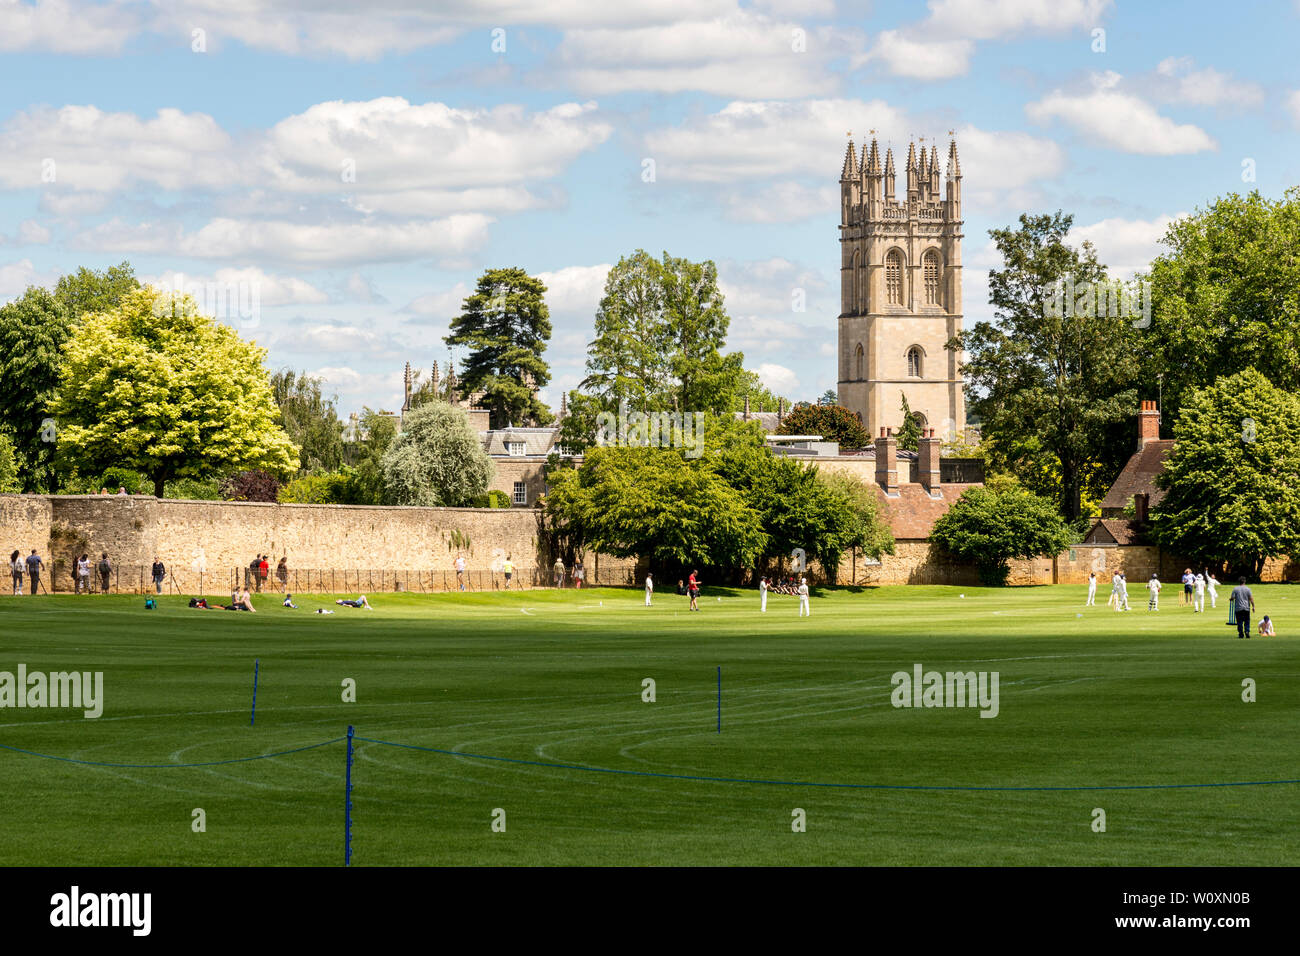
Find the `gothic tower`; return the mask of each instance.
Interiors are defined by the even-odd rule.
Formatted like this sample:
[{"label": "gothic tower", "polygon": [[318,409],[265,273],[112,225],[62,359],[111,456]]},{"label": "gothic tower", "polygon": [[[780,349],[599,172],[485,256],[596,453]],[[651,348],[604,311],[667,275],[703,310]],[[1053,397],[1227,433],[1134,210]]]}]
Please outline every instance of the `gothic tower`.
[{"label": "gothic tower", "polygon": [[874,137],[859,159],[850,140],[841,176],[841,313],[839,317],[838,402],[859,415],[871,438],[878,436],[882,427],[900,428],[902,394],[924,426],[935,428],[938,436],[947,440],[965,433],[965,411],[958,355],[945,344],[962,329],[961,267],[961,173],[954,139],[948,153],[945,195],[940,194],[940,166],[936,148],[909,146],[905,170],[906,195],[896,197],[894,155],[888,148],[883,163]]}]

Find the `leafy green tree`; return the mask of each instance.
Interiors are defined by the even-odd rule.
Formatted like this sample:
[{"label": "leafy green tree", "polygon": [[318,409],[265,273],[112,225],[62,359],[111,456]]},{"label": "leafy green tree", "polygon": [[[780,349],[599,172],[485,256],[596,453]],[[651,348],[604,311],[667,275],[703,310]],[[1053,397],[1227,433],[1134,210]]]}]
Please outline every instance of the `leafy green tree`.
[{"label": "leafy green tree", "polygon": [[460,507],[469,505],[476,496],[485,494],[494,473],[494,467],[475,432],[471,428],[465,411],[442,402],[431,401],[406,414],[402,431],[381,460],[387,504]]},{"label": "leafy green tree", "polygon": [[554,473],[546,502],[547,513],[565,533],[604,553],[620,557],[646,557],[654,567],[678,570],[692,566],[733,571],[751,565],[768,543],[756,512],[747,505],[742,495],[702,462],[689,460],[674,451],[654,448],[609,446],[592,448],[580,469],[567,469]]},{"label": "leafy green tree", "polygon": [[1157,480],[1167,491],[1152,517],[1152,532],[1161,546],[1195,561],[1258,578],[1268,557],[1300,554],[1300,429],[1300,398],[1271,384],[1259,370],[1247,369],[1189,393],[1174,426],[1175,445],[1165,461],[1165,471]]},{"label": "leafy green tree", "polygon": [[918,451],[921,429],[919,421],[911,409],[905,393],[902,393],[901,418],[901,425],[897,435],[897,448],[912,451]]},{"label": "leafy green tree", "polygon": [[822,405],[838,405],[838,392],[834,389],[828,389],[817,399],[817,404]]},{"label": "leafy green tree", "polygon": [[397,418],[395,414],[365,407],[359,419],[356,440],[345,444],[345,457],[354,470],[352,490],[355,499],[346,503],[378,505],[384,503],[385,497],[382,459],[397,437]]},{"label": "leafy green tree", "polygon": [[17,461],[12,441],[7,434],[0,432],[0,493],[16,493],[22,491],[19,479]]},{"label": "leafy green tree", "polygon": [[1055,497],[1066,518],[1078,518],[1086,482],[1110,483],[1128,456],[1113,440],[1118,433],[1117,424],[1130,418],[1136,405],[1137,333],[1130,318],[1109,313],[1084,315],[1080,309],[1053,308],[1054,296],[1068,279],[1084,290],[1105,280],[1106,272],[1088,241],[1077,249],[1064,242],[1074,217],[1058,212],[1053,215],[1020,215],[1020,227],[989,231],[1003,260],[1003,269],[990,270],[990,301],[995,307],[996,322],[980,322],[949,343],[967,353],[963,368],[969,407],[982,421],[983,436],[1001,461],[1035,491]]},{"label": "leafy green tree", "polygon": [[603,410],[612,411],[623,401],[634,411],[737,411],[736,394],[744,384],[742,353],[722,353],[730,323],[717,282],[717,270],[713,261],[695,262],[663,254],[660,260],[640,249],[611,268],[596,319],[596,337],[588,348],[587,376],[580,386],[600,400]]},{"label": "leafy green tree", "polygon": [[57,416],[60,423],[59,445],[82,474],[117,465],[140,470],[151,478],[156,496],[163,497],[167,482],[180,477],[200,478],[253,467],[284,475],[296,467],[298,450],[280,428],[264,362],[265,350],[240,338],[234,330],[200,313],[192,299],[145,288],[127,294],[114,310],[83,314],[76,335],[64,342]]},{"label": "leafy green tree", "polygon": [[550,381],[549,367],[541,357],[553,332],[544,298],[546,285],[520,268],[488,269],[478,280],[476,291],[465,300],[462,313],[451,322],[451,334],[444,339],[450,345],[466,346],[470,353],[463,363],[460,387],[466,394],[483,391],[482,404],[489,409],[492,428],[503,428],[508,425],[545,424],[553,418],[548,408],[539,400],[537,391]]},{"label": "leafy green tree", "polygon": [[31,287],[22,296],[0,308],[0,419],[8,427],[15,459],[16,483],[25,490],[54,492],[58,486],[57,464],[55,456],[58,425],[50,415],[58,390],[63,345],[71,333],[73,323],[68,309],[52,294],[43,288]]},{"label": "leafy green tree", "polygon": [[930,541],[956,559],[974,561],[982,583],[992,585],[1005,584],[1011,559],[1028,559],[1043,555],[1056,555],[1071,543],[1071,532],[1050,500],[1013,485],[999,492],[982,486],[969,488],[933,525]]},{"label": "leafy green tree", "polygon": [[1171,224],[1162,242],[1168,251],[1153,261],[1150,276],[1153,311],[1151,325],[1143,339],[1144,373],[1153,396],[1158,381],[1163,385],[1164,406],[1174,414],[1165,416],[1165,428],[1171,428],[1189,392],[1247,367],[1256,368],[1277,387],[1293,392],[1300,391],[1300,255],[1300,187],[1292,187],[1278,200],[1268,200],[1255,190],[1245,197],[1232,193]]},{"label": "leafy green tree", "polygon": [[[880,503],[875,486],[847,473],[821,471],[818,476],[820,481],[845,500],[853,522],[849,533],[843,541],[843,548],[856,548],[869,558],[879,560],[884,554],[895,554],[896,544],[892,532],[882,518]],[[831,568],[826,567],[829,577],[834,578]]]},{"label": "leafy green tree", "polygon": [[76,320],[88,313],[109,311],[119,307],[127,295],[139,290],[141,286],[128,262],[100,271],[81,267],[76,272],[62,276],[57,282],[54,295],[65,308],[72,319]]},{"label": "leafy green tree", "polygon": [[338,416],[334,398],[326,398],[322,392],[322,379],[305,373],[296,373],[291,369],[282,369],[272,374],[270,381],[273,396],[280,413],[285,432],[300,449],[299,472],[338,470],[343,461],[343,424]]},{"label": "leafy green tree", "polygon": [[762,383],[757,373],[743,368],[738,375],[738,383],[730,411],[735,412],[744,412],[744,400],[748,397],[751,413],[766,412],[775,412],[783,401],[786,409],[794,408],[795,402],[787,397],[781,396],[773,392]]},{"label": "leafy green tree", "polygon": [[789,435],[821,435],[825,440],[838,442],[841,448],[854,449],[866,447],[869,443],[869,438],[862,424],[855,414],[840,405],[812,405],[805,403],[795,407],[782,421],[777,430],[778,434]]}]

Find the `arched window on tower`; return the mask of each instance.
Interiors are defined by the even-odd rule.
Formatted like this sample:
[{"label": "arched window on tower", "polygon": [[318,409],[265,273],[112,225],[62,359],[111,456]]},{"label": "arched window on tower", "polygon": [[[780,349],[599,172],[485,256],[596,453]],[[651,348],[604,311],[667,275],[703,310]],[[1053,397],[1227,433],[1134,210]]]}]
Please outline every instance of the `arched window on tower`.
[{"label": "arched window on tower", "polygon": [[908,377],[921,378],[923,366],[922,363],[923,356],[919,347],[915,346],[909,348],[906,354],[907,366],[907,373]]},{"label": "arched window on tower", "polygon": [[861,286],[860,255],[859,250],[854,249],[848,285],[848,301],[845,314],[855,315],[860,313]]},{"label": "arched window on tower", "polygon": [[902,275],[903,269],[901,252],[892,249],[886,256],[885,267],[886,300],[889,304],[898,305],[903,304],[903,290]]},{"label": "arched window on tower", "polygon": [[939,254],[934,250],[930,250],[923,256],[922,265],[925,299],[926,305],[942,305],[940,283],[940,276],[941,272]]},{"label": "arched window on tower", "polygon": [[863,346],[859,343],[856,348],[855,359],[855,378],[860,381],[865,379],[865,354]]}]

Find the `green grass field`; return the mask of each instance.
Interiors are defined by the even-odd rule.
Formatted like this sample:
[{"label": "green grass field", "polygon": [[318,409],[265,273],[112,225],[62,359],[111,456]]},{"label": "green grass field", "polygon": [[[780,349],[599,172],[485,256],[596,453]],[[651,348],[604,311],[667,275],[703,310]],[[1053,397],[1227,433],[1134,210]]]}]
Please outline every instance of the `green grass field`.
[{"label": "green grass field", "polygon": [[[1297,780],[1300,771],[1300,588],[1255,588],[1259,612],[1273,615],[1281,637],[1240,641],[1225,623],[1226,587],[1215,611],[1195,616],[1170,586],[1158,615],[1135,598],[1131,613],[1082,607],[1084,588],[1024,589],[902,587],[821,592],[811,619],[798,619],[795,599],[773,595],[761,617],[755,592],[708,590],[694,614],[677,595],[661,594],[648,610],[639,591],[611,590],[427,596],[376,594],[374,612],[341,608],[331,617],[309,613],[333,597],[303,594],[296,612],[263,595],[257,615],[189,610],[182,598],[164,597],[151,613],[138,596],[0,599],[0,671],[103,671],[105,707],[99,720],[68,710],[0,709],[0,745],[57,757],[116,764],[190,764],[276,753],[342,737],[351,723],[362,738],[532,762],[514,763],[358,743],[354,769],[355,865],[460,864],[941,864],[1300,864],[1300,784],[1112,790],[930,790],[834,788],[814,783],[934,787],[1097,787]],[[339,865],[342,861],[344,743],[272,758],[206,767],[120,768],[61,761],[0,748],[0,863],[7,865]],[[976,709],[891,707],[891,674],[924,668],[999,672],[1000,713],[984,720]],[[256,726],[249,725],[254,659],[261,659]],[[569,764],[666,776],[599,773],[536,764]],[[722,666],[722,732],[716,730],[716,671]],[[1242,702],[1244,678],[1257,681],[1258,702]],[[793,809],[806,811],[807,832],[791,832]],[[341,700],[344,678],[356,680],[356,703]],[[206,812],[206,833],[191,831],[193,809]],[[657,701],[642,702],[642,680],[655,680]],[[1094,807],[1106,812],[1106,833],[1092,831]],[[495,808],[506,810],[506,832],[490,828]],[[683,777],[802,782],[794,786]]]}]

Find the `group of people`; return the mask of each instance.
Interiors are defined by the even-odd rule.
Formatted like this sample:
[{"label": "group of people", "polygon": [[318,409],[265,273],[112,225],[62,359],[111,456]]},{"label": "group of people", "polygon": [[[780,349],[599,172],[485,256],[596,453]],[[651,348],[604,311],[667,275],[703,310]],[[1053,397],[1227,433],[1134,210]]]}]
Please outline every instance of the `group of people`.
[{"label": "group of people", "polygon": [[[245,588],[252,586],[257,592],[261,591],[268,580],[270,572],[269,555],[258,554],[249,564],[245,578]],[[283,556],[276,567],[276,577],[281,591],[287,591],[288,577],[287,556]]]},{"label": "group of people", "polygon": [[[1183,592],[1182,606],[1191,606],[1194,613],[1204,612],[1205,599],[1208,593],[1211,609],[1217,608],[1217,588],[1220,583],[1208,569],[1199,573],[1186,568],[1181,577]],[[1229,624],[1237,625],[1239,638],[1251,637],[1250,618],[1255,606],[1252,593],[1243,576],[1231,593],[1229,607]],[[1131,610],[1128,600],[1127,582],[1125,573],[1117,571],[1112,575],[1112,587],[1107,606],[1119,611]],[[1158,611],[1160,593],[1164,586],[1154,572],[1147,583],[1149,611]],[[1085,606],[1094,606],[1097,587],[1097,575],[1092,571],[1089,576],[1088,593]],[[1276,636],[1275,627],[1269,616],[1265,615],[1260,622],[1258,632],[1260,636]]]},{"label": "group of people", "polygon": [[[575,560],[573,567],[568,572],[568,578],[572,581],[574,588],[581,589],[585,581],[585,570],[581,558]],[[566,579],[566,569],[562,559],[557,557],[552,569],[553,573],[553,586],[557,588],[564,588]]]},{"label": "group of people", "polygon": [[[12,551],[10,560],[12,595],[23,596],[24,576],[29,584],[28,594],[36,595],[43,587],[41,577],[46,567],[36,548],[24,559],[19,550]],[[90,593],[92,569],[98,573],[101,593],[108,593],[111,585],[113,567],[107,552],[103,552],[97,564],[93,564],[87,552],[73,557],[70,568],[76,594]]]},{"label": "group of people", "polygon": [[14,550],[11,555],[10,563],[11,568],[13,595],[22,596],[23,592],[24,574],[28,575],[30,582],[30,594],[34,595],[38,593],[41,586],[41,573],[45,566],[36,549],[32,549],[30,555],[23,559],[20,550]]},{"label": "group of people", "polygon": [[[759,578],[760,612],[766,612],[768,592],[775,591],[800,597],[799,616],[811,616],[809,600],[810,592],[806,577],[801,577],[796,585],[793,578],[784,579],[778,586],[774,580],[764,576]],[[702,587],[698,570],[692,570],[686,580],[678,579],[677,594],[689,597],[689,611],[699,611],[698,598]],[[647,573],[644,584],[645,590],[645,606],[652,606],[654,584],[652,575]]]}]

